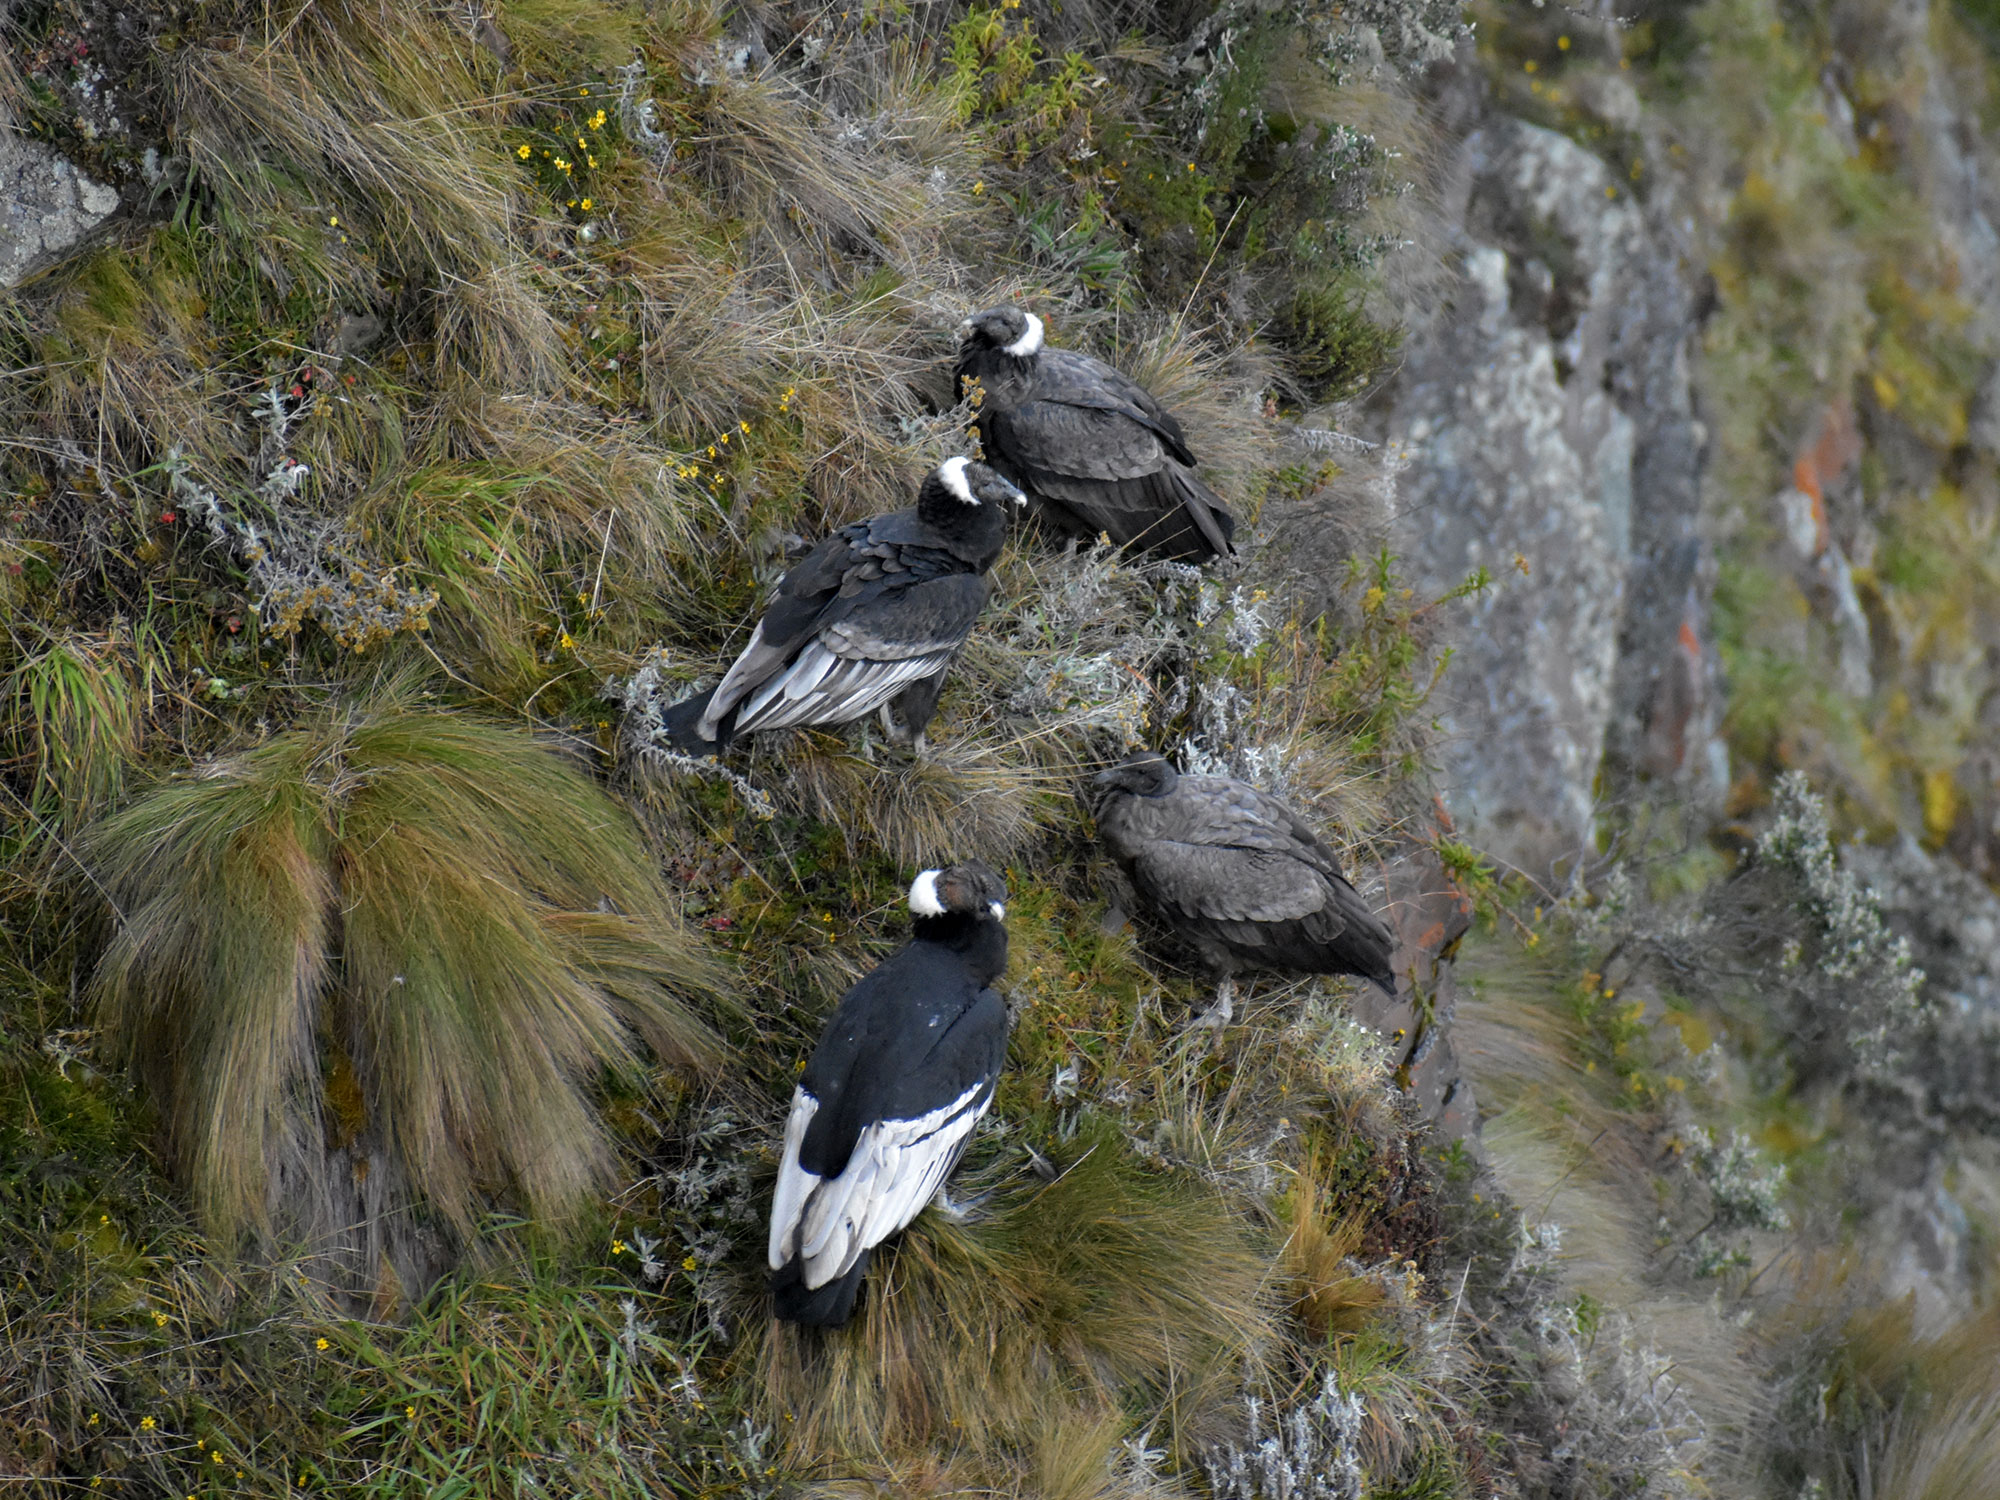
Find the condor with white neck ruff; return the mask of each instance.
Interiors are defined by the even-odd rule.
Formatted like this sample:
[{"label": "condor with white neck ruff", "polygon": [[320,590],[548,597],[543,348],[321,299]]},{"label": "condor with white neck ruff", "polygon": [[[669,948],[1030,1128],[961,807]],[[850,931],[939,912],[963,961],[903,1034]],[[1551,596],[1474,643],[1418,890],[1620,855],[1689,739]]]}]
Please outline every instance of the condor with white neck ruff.
[{"label": "condor with white neck ruff", "polygon": [[1104,362],[1077,352],[1047,348],[1042,320],[1018,307],[1002,306],[976,313],[961,324],[956,383],[961,396],[975,379],[980,393],[975,420],[986,461],[1027,493],[1038,515],[1060,530],[1094,539],[1100,534],[1158,557],[1201,564],[1230,553],[1235,521],[1221,501],[1194,473],[1195,461],[1178,422],[1142,387]]},{"label": "condor with white neck ruff", "polygon": [[971,862],[918,875],[908,900],[916,921],[911,941],[856,984],[841,1001],[795,1089],[772,1206],[768,1253],[777,1318],[816,1326],[839,1326],[849,1320],[874,1247],[909,1224],[943,1187],[992,1096],[1006,1051],[1007,1007],[991,986],[1006,967],[1005,884],[989,867]]},{"label": "condor with white neck ruff", "polygon": [[916,506],[850,525],[828,537],[786,574],[745,648],[715,689],[669,708],[663,718],[676,746],[694,755],[718,753],[737,735],[775,728],[846,723],[880,710],[891,741],[920,751],[950,663],[988,600],[991,585],[986,575],[1005,541],[1009,513],[1025,502],[1020,490],[986,466],[961,457],[947,460],[923,480]]}]

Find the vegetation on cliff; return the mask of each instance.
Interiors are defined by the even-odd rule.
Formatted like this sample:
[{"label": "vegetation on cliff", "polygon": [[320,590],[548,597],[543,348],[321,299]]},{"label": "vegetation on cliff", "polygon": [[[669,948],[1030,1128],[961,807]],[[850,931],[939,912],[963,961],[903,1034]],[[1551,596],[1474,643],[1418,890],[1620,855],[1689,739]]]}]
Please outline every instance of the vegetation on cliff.
[{"label": "vegetation on cliff", "polygon": [[[51,0],[1,18],[12,117],[126,193],[127,212],[0,304],[0,743],[0,1475],[34,1493],[1219,1496],[1923,1495],[1970,1492],[1998,1450],[1985,1321],[1946,1335],[1880,1293],[1879,1185],[1982,1167],[1937,1142],[1985,1130],[1972,1024],[1924,1001],[1896,923],[1829,842],[1834,830],[1908,828],[1983,871],[1975,645],[1989,638],[1993,465],[1976,443],[1988,351],[1922,221],[1937,211],[1894,128],[1925,85],[1916,63],[1841,83],[1859,118],[1831,116],[1821,71],[1862,21],[1719,0],[1586,27],[1568,10],[1438,3],[770,7],[538,0],[433,12],[366,0],[270,7]],[[1641,195],[1664,173],[1717,184],[1705,364],[1725,534],[1718,608],[1737,786],[1718,838],[1632,798],[1566,892],[1502,882],[1435,814],[1427,699],[1449,661],[1455,597],[1418,598],[1384,545],[1399,456],[1341,435],[1399,349],[1380,278],[1440,252],[1424,76],[1454,52],[1505,108],[1571,135]],[[666,747],[658,710],[719,672],[800,541],[908,499],[918,474],[966,442],[947,372],[958,318],[1008,299],[1143,379],[1185,422],[1205,476],[1245,520],[1241,571],[1212,573],[1018,538],[914,763],[863,728],[760,738],[714,766]],[[1074,795],[1081,775],[1142,742],[1265,784],[1317,817],[1370,884],[1419,857],[1477,909],[1456,1033],[1486,1110],[1485,1145],[1441,1139],[1413,1089],[1417,1042],[1357,1024],[1344,983],[1259,981],[1220,1040],[1180,1029],[1208,991],[1172,933],[1105,924],[1114,876]],[[769,1322],[760,1251],[784,1099],[830,1004],[902,931],[911,870],[965,856],[1007,867],[1010,1065],[963,1172],[970,1222],[925,1215],[878,1264],[856,1325],[824,1339]],[[1620,124],[1581,101],[1585,74],[1635,78],[1649,112]],[[1928,17],[1966,90],[1987,65],[1943,10]],[[1411,1026],[1428,1038],[1451,1019],[1423,984]]]}]

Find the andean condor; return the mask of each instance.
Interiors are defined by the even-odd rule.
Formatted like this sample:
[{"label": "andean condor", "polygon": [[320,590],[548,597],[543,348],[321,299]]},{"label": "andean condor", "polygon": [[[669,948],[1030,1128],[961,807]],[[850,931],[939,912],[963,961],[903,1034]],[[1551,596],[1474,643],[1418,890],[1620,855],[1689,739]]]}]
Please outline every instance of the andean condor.
[{"label": "andean condor", "polygon": [[1233,778],[1181,776],[1159,752],[1140,751],[1094,778],[1098,835],[1129,873],[1139,894],[1195,946],[1218,979],[1216,1002],[1201,1023],[1222,1026],[1232,1013],[1234,973],[1243,967],[1352,974],[1369,979],[1394,996],[1393,935],[1340,873],[1334,854],[1300,816],[1278,799]]},{"label": "andean condor", "polygon": [[976,423],[986,461],[1028,493],[1038,514],[1060,530],[1094,539],[1101,534],[1159,557],[1198,564],[1230,554],[1235,521],[1222,502],[1193,472],[1195,461],[1178,422],[1144,388],[1102,361],[1081,353],[1045,347],[1042,320],[1018,307],[1001,306],[974,314],[960,325],[961,347],[955,374],[961,396],[978,380]]},{"label": "andean condor", "polygon": [[908,894],[915,927],[911,941],[858,982],[841,1001],[795,1089],[772,1206],[768,1253],[777,1318],[810,1325],[839,1326],[850,1318],[873,1247],[908,1225],[942,1187],[990,1102],[1006,1055],[1006,1005],[990,986],[1006,967],[1005,883],[990,867],[970,862],[918,875]]},{"label": "andean condor", "polygon": [[890,739],[920,750],[948,668],[989,597],[988,570],[1001,551],[1011,509],[1026,502],[1018,489],[987,466],[956,456],[925,477],[915,506],[842,527],[788,571],[744,650],[715,688],[667,709],[664,722],[675,745],[693,754],[716,754],[738,735],[774,728],[847,723],[880,709]]}]

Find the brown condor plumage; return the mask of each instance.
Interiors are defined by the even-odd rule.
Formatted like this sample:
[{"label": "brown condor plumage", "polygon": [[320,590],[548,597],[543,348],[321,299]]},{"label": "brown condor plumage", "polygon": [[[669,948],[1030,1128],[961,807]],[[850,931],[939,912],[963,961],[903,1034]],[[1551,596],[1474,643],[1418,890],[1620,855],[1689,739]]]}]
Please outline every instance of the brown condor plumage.
[{"label": "brown condor plumage", "polygon": [[1037,515],[1055,529],[1091,539],[1107,533],[1112,541],[1162,558],[1200,564],[1231,554],[1235,521],[1218,496],[1200,480],[1180,425],[1143,387],[1101,360],[1077,352],[1046,347],[1041,319],[1015,306],[1002,306],[976,313],[960,325],[961,348],[954,376],[961,395],[976,381],[980,395],[975,420],[986,462],[1026,492]]},{"label": "brown condor plumage", "polygon": [[1242,781],[1226,777],[1183,776],[1158,752],[1141,751],[1093,779],[1098,837],[1127,871],[1138,893],[1172,929],[1195,947],[1218,980],[1216,1003],[1203,1022],[1220,1026],[1231,1016],[1234,973],[1244,968],[1358,975],[1394,994],[1393,935],[1340,872],[1335,855],[1304,820],[1283,802]]}]

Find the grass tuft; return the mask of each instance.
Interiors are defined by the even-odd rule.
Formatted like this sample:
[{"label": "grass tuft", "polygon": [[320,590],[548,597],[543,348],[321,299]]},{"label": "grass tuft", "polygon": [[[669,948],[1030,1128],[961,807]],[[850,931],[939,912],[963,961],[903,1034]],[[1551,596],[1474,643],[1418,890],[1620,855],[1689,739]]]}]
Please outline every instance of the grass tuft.
[{"label": "grass tuft", "polygon": [[1028,1445],[1053,1421],[1098,1426],[1129,1396],[1165,1409],[1156,1440],[1177,1441],[1198,1428],[1215,1397],[1273,1333],[1265,1289],[1266,1262],[1224,1201],[1182,1176],[1150,1172],[1125,1153],[1117,1134],[1101,1126],[1080,1130],[1054,1183],[1006,1190],[995,1206],[964,1226],[923,1215],[897,1245],[878,1256],[861,1314],[851,1328],[820,1339],[773,1324],[761,1353],[761,1375],[775,1410],[785,1415],[798,1462],[835,1454],[890,1456],[941,1442],[958,1442],[989,1459]]},{"label": "grass tuft", "polygon": [[346,1227],[352,1176],[390,1169],[398,1186],[364,1195],[363,1221],[421,1208],[461,1235],[490,1195],[512,1193],[540,1220],[562,1223],[608,1181],[612,1151],[590,1107],[589,1086],[602,1068],[633,1069],[640,1038],[684,1072],[714,1066],[720,1046],[684,1002],[716,987],[716,973],[680,921],[628,819],[595,785],[527,735],[391,701],[324,718],[162,785],[88,831],[84,856],[113,909],[91,996],[108,1040],[159,1106],[171,1158],[192,1186],[201,1216],[226,1240],[256,1225],[319,1239]]}]

